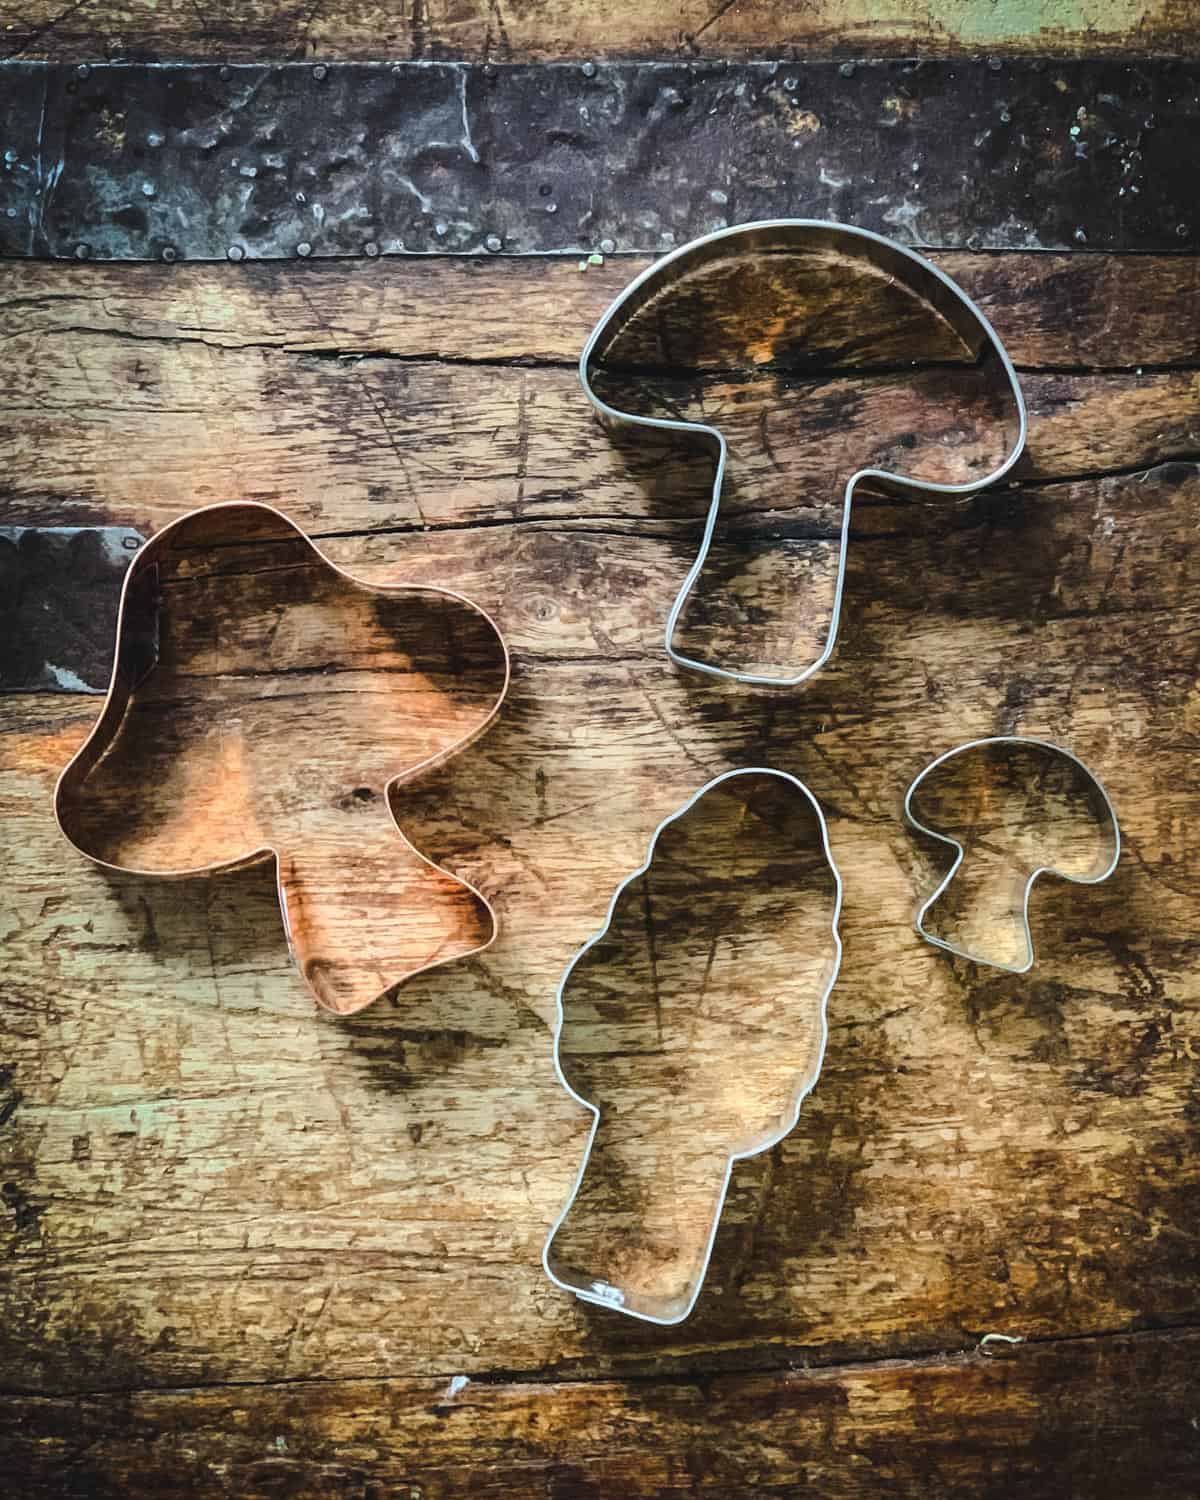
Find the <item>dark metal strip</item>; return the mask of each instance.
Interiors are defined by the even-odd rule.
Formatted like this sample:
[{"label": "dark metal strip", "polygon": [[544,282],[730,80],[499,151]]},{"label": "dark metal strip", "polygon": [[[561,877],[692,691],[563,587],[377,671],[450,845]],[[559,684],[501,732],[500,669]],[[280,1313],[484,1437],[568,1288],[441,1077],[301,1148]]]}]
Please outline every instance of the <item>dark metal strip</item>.
[{"label": "dark metal strip", "polygon": [[11,63],[0,66],[0,255],[166,260],[394,254],[658,252],[726,224],[780,216],[837,218],[924,246],[1195,251],[1200,237],[1196,184],[1200,137],[1196,64],[1170,60],[993,61],[483,65],[428,63],[259,66]]},{"label": "dark metal strip", "polygon": [[144,540],[138,532],[126,527],[44,527],[0,526],[0,691],[52,691],[104,693],[111,675],[118,602],[127,565]]}]

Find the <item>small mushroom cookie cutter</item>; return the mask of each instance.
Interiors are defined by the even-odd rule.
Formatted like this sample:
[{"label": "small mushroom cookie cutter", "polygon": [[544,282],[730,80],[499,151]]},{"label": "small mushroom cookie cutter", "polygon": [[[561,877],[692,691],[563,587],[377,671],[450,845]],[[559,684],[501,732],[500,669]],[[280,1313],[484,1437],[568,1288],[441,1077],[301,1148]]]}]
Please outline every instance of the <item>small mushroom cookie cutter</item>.
[{"label": "small mushroom cookie cutter", "polygon": [[[920,904],[914,920],[915,929],[928,943],[971,962],[1018,974],[1028,972],[1036,960],[1029,916],[1030,900],[1035,883],[1045,874],[1085,886],[1105,882],[1116,870],[1120,858],[1121,838],[1116,811],[1101,781],[1082,760],[1063,747],[1042,739],[1014,735],[977,739],[957,746],[937,757],[919,773],[904,793],[904,814],[911,827],[954,850],[954,861],[931,895]],[[926,925],[926,916],[947,891],[968,856],[964,843],[918,818],[912,804],[923,783],[940,768],[963,756],[1006,749],[1047,755],[1080,773],[1105,833],[1103,850],[1090,873],[1073,873],[1050,864],[1040,863],[1026,876],[1020,896],[1019,924],[1024,956],[1017,962],[1004,962],[936,935]]]},{"label": "small mushroom cookie cutter", "polygon": [[392,792],[464,750],[494,721],[509,687],[508,647],[491,617],[461,593],[423,585],[367,583],[334,564],[287,516],[265,504],[228,503],[195,510],[163,527],[134,557],[125,579],[118,613],[114,667],[104,707],[87,740],[59,776],[55,814],[65,837],[92,862],[109,871],[177,879],[211,875],[274,859],[278,900],[289,949],[320,1006],[340,1015],[355,1012],[419,973],[484,950],[497,936],[497,914],[481,891],[416,850],[395,821]]},{"label": "small mushroom cookie cutter", "polygon": [[[827,1041],[827,1003],[840,969],[842,885],[820,803],[801,780],[771,767],[748,767],[728,771],[705,784],[654,830],[643,863],[615,888],[603,926],[571,959],[557,987],[554,1062],[559,1083],[592,1117],[583,1157],[568,1197],[545,1241],[542,1264],[552,1283],[583,1300],[659,1325],[674,1325],[689,1317],[705,1280],[734,1165],[777,1144],[797,1125],[802,1104],[819,1077]],[[638,984],[638,971],[626,944],[644,938],[650,961],[642,970],[639,1023],[650,1017],[644,1060],[660,1059],[626,1096],[634,1105],[610,1112],[578,1092],[564,1066],[565,997],[588,955],[612,933],[620,985]],[[700,827],[694,850],[686,842],[665,856],[658,851],[680,821],[721,789],[744,805],[744,823],[757,796],[763,802],[744,848],[755,863],[754,873],[713,878],[718,895],[735,887],[754,892],[755,910],[779,950],[780,965],[764,985],[747,955],[745,930],[724,933],[711,922],[695,922],[703,978],[689,984],[670,947],[687,939],[673,922],[690,920],[698,881],[692,851],[712,873],[711,823]],[[649,1174],[665,1239],[639,1249],[636,1232],[616,1241],[607,1228],[589,1271],[556,1243],[583,1190],[599,1132],[613,1124],[627,1133],[628,1163],[638,1152],[645,1167],[646,1142],[658,1126],[666,1125],[667,1178],[653,1165]],[[574,1059],[600,1067],[630,1068],[623,1019],[601,970],[594,1030]],[[673,898],[653,897],[665,920],[652,923],[649,876],[657,857],[671,862],[679,875]],[[714,966],[730,1013],[721,1020],[707,1019],[711,1046],[696,1038]],[[819,869],[822,895],[804,905],[787,887],[781,868],[805,878]],[[644,1097],[662,1101],[663,1109],[647,1131],[635,1103]],[[759,1093],[746,1081],[750,1059],[770,1059],[769,1076],[759,1079]],[[696,1150],[692,1162],[668,1148],[686,1139]],[[713,1147],[699,1137],[716,1116],[721,1120]],[[695,1232],[679,1251],[679,1226],[688,1216]],[[764,799],[781,793],[788,801],[773,817]],[[679,1005],[678,1045],[664,1026]],[[647,1192],[643,1176],[629,1201],[641,1208]],[[780,1047],[780,1019],[797,1052]],[[796,865],[784,866],[780,851],[795,848]],[[616,1042],[611,1051],[594,1047],[597,1036]],[[616,1265],[633,1267],[619,1286]],[[795,999],[804,992],[804,1017],[796,1014]],[[645,879],[640,900],[634,884]],[[619,1074],[628,1091],[630,1073]]]},{"label": "small mushroom cookie cutter", "polygon": [[[696,556],[668,612],[664,640],[667,655],[676,665],[741,683],[775,687],[793,687],[813,676],[830,658],[836,645],[841,615],[853,497],[864,482],[893,494],[971,495],[1001,480],[1016,464],[1026,443],[1027,415],[1018,377],[1006,350],[982,310],[937,266],[907,247],[874,232],[844,224],[811,219],[777,219],[734,226],[700,237],[664,256],[633,280],[615,299],[592,330],[579,360],[579,375],[584,392],[606,427],[651,429],[697,434],[715,451],[716,467],[701,542]],[[1016,410],[1017,437],[1002,461],[984,477],[960,483],[922,481],[879,468],[863,467],[848,477],[844,489],[838,562],[830,622],[823,649],[815,661],[793,675],[769,676],[684,655],[675,645],[676,626],[709,556],[719,515],[728,454],[726,439],[719,429],[708,424],[639,415],[612,407],[593,389],[593,373],[628,322],[652,300],[693,271],[733,254],[762,255],[789,252],[828,251],[875,267],[925,300],[965,342],[999,361]]]}]

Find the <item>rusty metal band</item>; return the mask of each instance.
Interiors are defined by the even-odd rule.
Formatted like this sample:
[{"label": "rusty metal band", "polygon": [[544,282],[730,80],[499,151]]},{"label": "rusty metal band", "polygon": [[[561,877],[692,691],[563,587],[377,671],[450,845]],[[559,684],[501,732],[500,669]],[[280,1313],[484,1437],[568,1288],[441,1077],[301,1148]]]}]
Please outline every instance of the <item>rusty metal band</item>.
[{"label": "rusty metal band", "polygon": [[1170,59],[981,60],[483,64],[440,62],[250,65],[0,63],[0,256],[113,260],[237,260],[380,255],[658,253],[731,224],[781,217],[838,219],[920,247],[1193,251],[1200,247],[1200,212],[1193,183],[1200,154],[1199,72],[1192,63]]}]

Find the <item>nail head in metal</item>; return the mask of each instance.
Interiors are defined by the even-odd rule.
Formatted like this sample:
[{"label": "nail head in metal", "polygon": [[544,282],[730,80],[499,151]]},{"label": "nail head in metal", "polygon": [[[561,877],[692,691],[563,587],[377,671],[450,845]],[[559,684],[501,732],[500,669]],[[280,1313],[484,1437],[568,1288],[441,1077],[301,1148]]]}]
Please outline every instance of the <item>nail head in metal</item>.
[{"label": "nail head in metal", "polygon": [[296,252],[299,257],[307,257],[311,255],[312,249],[312,245],[306,241],[300,241],[296,247]]}]

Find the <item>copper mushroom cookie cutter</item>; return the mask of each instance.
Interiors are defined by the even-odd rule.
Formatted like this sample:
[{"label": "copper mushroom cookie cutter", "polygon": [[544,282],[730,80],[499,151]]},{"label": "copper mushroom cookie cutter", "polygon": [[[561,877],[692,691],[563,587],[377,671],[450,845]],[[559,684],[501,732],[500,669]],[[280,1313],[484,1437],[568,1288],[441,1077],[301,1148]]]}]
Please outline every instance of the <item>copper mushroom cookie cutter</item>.
[{"label": "copper mushroom cookie cutter", "polygon": [[[1036,959],[1029,917],[1030,900],[1035,883],[1046,874],[1080,885],[1094,885],[1104,882],[1114,873],[1120,859],[1121,837],[1116,811],[1100,779],[1077,756],[1057,744],[1037,738],[1013,735],[977,739],[957,746],[937,757],[918,774],[906,791],[903,804],[905,817],[913,828],[954,850],[953,864],[932,893],[919,907],[913,923],[918,934],[931,944],[968,961],[1017,974],[1028,972]],[[1019,919],[1025,954],[1019,963],[1005,963],[935,935],[926,925],[925,918],[953,882],[968,853],[961,841],[926,824],[913,811],[913,800],[922,785],[936,770],[959,757],[979,751],[986,752],[996,747],[1019,747],[1058,758],[1081,774],[1111,846],[1111,858],[1100,857],[1093,873],[1075,874],[1041,862],[1026,877],[1021,894]]]},{"label": "copper mushroom cookie cutter", "polygon": [[464,750],[493,723],[511,680],[508,647],[494,622],[475,602],[452,590],[421,585],[367,583],[334,564],[289,518],[266,504],[230,503],[198,509],[165,526],[136,555],[126,575],[118,613],[115,661],[106,701],[91,734],[58,778],[55,814],[65,837],[92,862],[110,871],[173,878],[213,875],[274,858],[279,905],[291,954],[322,1008],[351,1014],[423,971],[487,949],[498,932],[495,910],[482,893],[414,848],[393,818],[391,793]]},{"label": "copper mushroom cookie cutter", "polygon": [[[767,767],[747,767],[728,771],[705,784],[654,829],[643,863],[616,886],[603,925],[573,957],[560,979],[556,997],[554,1064],[559,1083],[592,1117],[583,1156],[566,1202],[550,1230],[543,1249],[543,1266],[551,1282],[580,1299],[658,1325],[674,1325],[688,1318],[702,1290],[735,1163],[770,1149],[796,1127],[804,1101],[819,1079],[828,1037],[827,1003],[840,970],[842,881],[832,854],[826,822],[818,800],[804,783],[786,772]],[[751,1090],[736,1112],[743,1139],[733,1149],[699,1153],[701,1172],[695,1217],[698,1233],[679,1260],[678,1282],[663,1295],[616,1284],[617,1277],[581,1269],[555,1243],[581,1195],[606,1111],[576,1090],[563,1066],[564,998],[579,965],[611,932],[621,948],[625,915],[635,926],[644,922],[650,950],[651,1008],[659,1015],[659,1050],[663,1047],[662,1010],[670,1007],[670,958],[649,934],[650,890],[644,886],[645,914],[633,890],[628,914],[621,915],[623,897],[653,868],[663,838],[708,796],[741,780],[747,809],[756,792],[746,778],[758,778],[790,797],[787,814],[770,825],[785,845],[799,826],[790,821],[793,811],[804,819],[804,842],[794,874],[803,873],[806,859],[818,862],[824,892],[807,917],[814,942],[815,979],[792,951],[784,971],[773,976],[775,982],[755,987],[755,975],[737,948],[744,936],[700,923],[708,964],[696,993],[683,984],[690,1024],[681,1053],[668,1043],[670,1078],[677,1069],[704,1068],[700,1054],[693,1056],[695,1029],[721,936],[732,940],[722,962],[733,983],[737,1015],[729,1034],[746,1034],[783,1061],[759,1098]],[[760,823],[752,842],[773,875],[764,899],[777,901],[786,889],[778,849]],[[800,1016],[786,1013],[796,994],[788,988],[811,981],[811,1036],[806,1040]],[[798,1045],[807,1047],[802,1067],[777,1040],[780,1006]],[[728,1084],[729,1057],[722,1044],[706,1054]],[[690,905],[690,859],[680,863],[684,901]],[[680,1177],[672,1180],[681,1200],[692,1179],[680,1162]],[[772,931],[793,930],[777,910],[767,912]],[[606,989],[602,1026],[611,1027],[614,1006]],[[664,1102],[673,1118],[681,1105],[674,1091]],[[760,889],[764,883],[753,875],[734,878]],[[746,1114],[755,1120],[751,1139],[745,1140]],[[712,851],[702,829],[697,847]],[[625,966],[622,948],[622,978],[628,983],[631,971]],[[710,1094],[705,1109],[723,1107]],[[645,1139],[635,1120],[634,1139]],[[683,1118],[682,1131],[689,1134],[693,1126]]]},{"label": "copper mushroom cookie cutter", "polygon": [[[667,254],[633,280],[610,305],[591,332],[580,357],[579,374],[584,391],[606,428],[642,428],[698,434],[712,447],[717,463],[700,547],[667,615],[664,640],[666,652],[675,664],[721,678],[754,685],[792,688],[810,678],[830,659],[836,643],[840,621],[853,497],[864,481],[892,493],[968,496],[997,482],[1010,472],[1026,446],[1027,416],[1018,378],[1005,348],[981,309],[939,268],[909,248],[872,231],[823,220],[783,219],[740,224],[696,239]],[[877,268],[918,294],[970,345],[980,345],[983,356],[995,355],[1003,371],[1017,411],[1017,438],[1001,463],[984,477],[959,484],[922,481],[870,466],[854,471],[845,484],[836,582],[829,628],[823,650],[813,663],[792,676],[771,676],[713,664],[683,654],[675,646],[676,625],[708,558],[718,518],[728,455],[726,439],[718,428],[706,424],[638,415],[613,408],[598,395],[592,385],[593,371],[631,318],[686,274],[732,253],[761,254],[824,250],[857,259]]]}]

